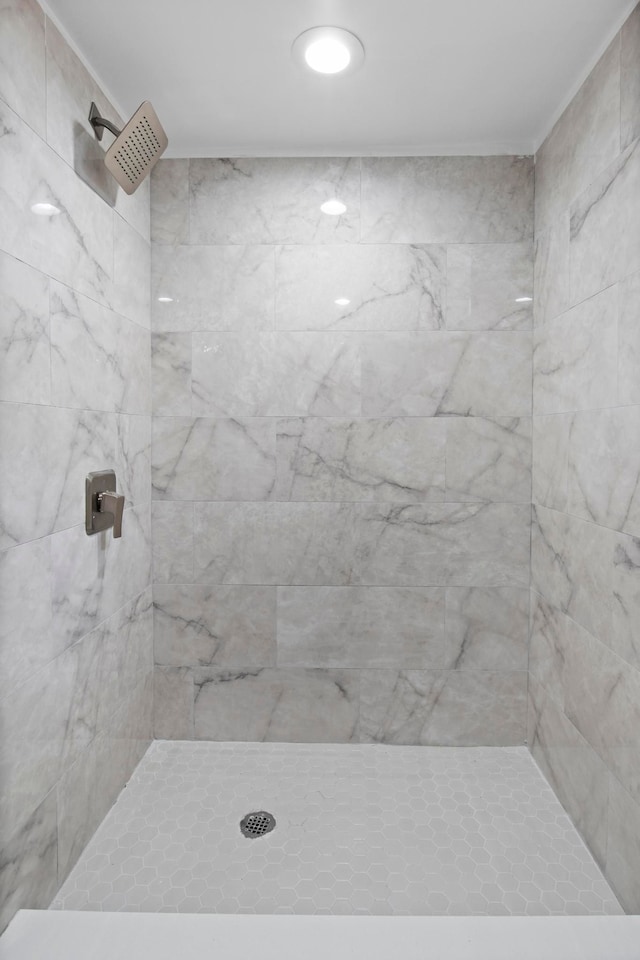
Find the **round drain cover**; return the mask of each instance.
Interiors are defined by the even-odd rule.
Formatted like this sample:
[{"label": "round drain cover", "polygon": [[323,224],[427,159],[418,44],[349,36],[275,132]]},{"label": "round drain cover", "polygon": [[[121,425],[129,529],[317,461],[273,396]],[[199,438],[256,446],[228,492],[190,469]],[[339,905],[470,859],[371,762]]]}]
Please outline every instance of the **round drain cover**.
[{"label": "round drain cover", "polygon": [[248,813],[240,822],[240,828],[243,835],[249,838],[257,838],[270,832],[276,827],[276,821],[273,815],[264,811]]}]

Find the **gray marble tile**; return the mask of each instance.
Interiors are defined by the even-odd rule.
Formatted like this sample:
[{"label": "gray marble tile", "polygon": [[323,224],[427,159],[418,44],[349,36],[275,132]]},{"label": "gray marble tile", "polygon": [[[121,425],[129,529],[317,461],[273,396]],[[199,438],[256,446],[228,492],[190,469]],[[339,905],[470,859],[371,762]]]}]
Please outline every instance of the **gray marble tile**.
[{"label": "gray marble tile", "polygon": [[609,774],[605,765],[564,714],[553,699],[535,680],[531,678],[529,688],[528,743],[535,760],[599,863],[604,866],[607,844],[607,815],[609,792]]},{"label": "gray marble tile", "polygon": [[[152,701],[151,674],[147,674],[136,687],[133,702],[125,702],[115,714],[107,728],[96,737],[70,770],[66,772],[57,785],[58,817],[58,883],[62,884],[92,836],[117,798],[149,744]],[[143,726],[140,722],[142,717],[145,721]]]},{"label": "gray marble tile", "polygon": [[532,302],[518,302],[518,298],[533,297],[533,248],[529,241],[520,243],[480,244],[455,244],[447,247],[447,289],[446,328],[450,330],[515,330],[530,329],[532,325]]},{"label": "gray marble tile", "polygon": [[452,746],[513,745],[522,743],[526,733],[526,700],[527,678],[526,672],[403,671],[371,670],[362,673],[359,734],[361,741],[372,742]]},{"label": "gray marble tile", "polygon": [[194,577],[194,504],[187,502],[166,502],[158,501],[152,503],[153,551],[153,578],[155,583],[192,582]]},{"label": "gray marble tile", "polygon": [[531,418],[496,418],[491,420],[478,417],[458,417],[446,419],[447,440],[446,453],[446,499],[452,501],[473,501],[477,500],[527,502],[531,501]]},{"label": "gray marble tile", "polygon": [[0,931],[3,931],[17,910],[27,905],[32,909],[46,909],[58,889],[57,866],[57,817],[55,792],[51,792],[15,836],[0,848]]},{"label": "gray marble tile", "polygon": [[155,663],[162,666],[181,667],[247,668],[276,666],[276,592],[274,587],[250,586],[209,586],[194,584],[156,584],[154,591],[154,629]]},{"label": "gray marble tile", "polygon": [[613,629],[603,639],[615,652],[640,671],[640,539],[619,534],[615,539],[612,576],[613,582],[612,592],[613,596]]},{"label": "gray marble tile", "polygon": [[151,239],[153,243],[174,245],[189,242],[189,159],[161,159],[154,167],[150,178],[151,184],[150,202],[151,212]]},{"label": "gray marble tile", "polygon": [[53,402],[58,406],[139,414],[150,412],[150,334],[143,328],[54,280],[51,284],[51,386]]},{"label": "gray marble tile", "polygon": [[189,416],[191,412],[191,377],[192,355],[191,335],[178,333],[152,334],[151,345],[152,394],[152,407],[154,415],[171,416]]},{"label": "gray marble tile", "polygon": [[568,479],[569,436],[573,419],[571,414],[558,414],[547,416],[533,417],[533,502],[555,510],[567,511]]},{"label": "gray marble tile", "polygon": [[336,670],[273,670],[214,671],[204,668],[195,672],[195,696],[194,715],[196,739],[303,742],[348,742],[355,739],[358,714],[359,679],[356,672]]},{"label": "gray marble tile", "polygon": [[564,674],[569,638],[579,636],[582,629],[564,613],[533,590],[531,596],[531,625],[529,647],[529,669],[530,675],[556,703],[560,709],[564,709],[565,697]]},{"label": "gray marble tile", "polygon": [[49,323],[49,282],[47,277],[11,256],[0,254],[0,283],[3,293],[0,309],[0,400],[30,403],[49,403],[51,398]]},{"label": "gray marble tile", "polygon": [[197,416],[358,416],[361,412],[360,387],[360,362],[357,337],[349,334],[303,333],[257,333],[251,338],[229,333],[225,334],[203,333],[193,335],[192,381],[193,385],[193,414]]},{"label": "gray marble tile", "polygon": [[280,500],[330,500],[387,501],[401,499],[406,502],[439,501],[445,498],[445,465],[446,423],[441,418],[397,418],[392,419],[353,420],[310,418],[292,418],[278,421],[276,444],[277,472],[274,498]]},{"label": "gray marble tile", "polygon": [[[4,225],[0,243],[3,249],[52,277],[103,303],[110,303],[112,298],[113,240],[113,211],[85,184],[80,180],[72,169],[28,127],[0,101],[0,122],[5,133],[0,168],[0,219]],[[60,214],[52,217],[38,216],[31,212],[31,205],[41,201],[51,202],[61,210]]]},{"label": "gray marble tile", "polygon": [[611,634],[613,567],[616,539],[615,532],[588,522],[538,506],[534,510],[534,521],[532,531],[532,587],[552,604],[568,615],[592,634],[606,640]]},{"label": "gray marble tile", "polygon": [[176,500],[265,500],[272,498],[276,474],[276,425],[271,419],[204,419],[163,417],[154,419],[152,477],[154,498]]},{"label": "gray marble tile", "polygon": [[630,534],[640,535],[640,448],[637,441],[640,436],[640,406],[582,412],[573,416],[569,438],[568,471],[568,511],[576,516]]},{"label": "gray marble tile", "polygon": [[621,659],[597,639],[583,632],[579,639],[571,638],[568,643],[565,664],[565,711],[568,717],[636,801],[640,800],[640,672]]},{"label": "gray marble tile", "polygon": [[150,243],[144,238],[120,216],[114,215],[114,226],[113,277],[114,281],[113,302],[116,311],[147,329],[151,327],[150,306],[150,286],[149,281],[151,266]]},{"label": "gray marble tile", "polygon": [[65,644],[51,628],[51,580],[50,541],[45,537],[13,548],[0,553],[0,607],[2,614],[0,621],[0,698],[6,696],[23,680],[61,652]]},{"label": "gray marble tile", "polygon": [[124,494],[126,503],[132,505],[148,502],[151,495],[151,417],[122,415],[116,417],[116,442],[115,469],[120,492]]},{"label": "gray marble tile", "polygon": [[[196,244],[327,243],[359,241],[360,208],[360,160],[356,158],[245,158],[241,159],[195,159],[190,161],[190,241]],[[320,210],[321,204],[330,199],[339,199],[347,206],[346,212],[339,216],[327,215]]]},{"label": "gray marble tile", "polygon": [[567,313],[536,327],[533,357],[534,377],[534,410],[537,415],[542,415],[611,406],[617,404],[617,290],[611,287],[575,307]]},{"label": "gray marble tile", "polygon": [[537,325],[553,318],[568,310],[571,304],[570,295],[570,218],[568,208],[543,230],[536,233],[534,259],[534,281],[535,297],[533,307],[534,321]]},{"label": "gray marble tile", "polygon": [[618,348],[618,401],[622,404],[640,404],[640,324],[637,319],[640,314],[640,273],[635,273],[619,285]]},{"label": "gray marble tile", "polygon": [[625,149],[636,138],[640,136],[640,11],[637,6],[624,25],[621,32],[620,64],[621,68],[621,148]]},{"label": "gray marble tile", "polygon": [[254,583],[320,586],[373,585],[385,586],[492,585],[524,585],[528,584],[530,506],[526,504],[435,504],[281,503],[199,503],[195,505],[195,581],[211,583]]},{"label": "gray marble tile", "polygon": [[[189,245],[169,246],[155,243],[153,248],[151,282],[153,329],[159,332],[228,331],[237,333],[272,330],[274,326],[274,248],[270,246],[209,246]],[[171,297],[171,302],[161,302],[158,297]]]},{"label": "gray marble tile", "polygon": [[637,198],[640,192],[640,141],[636,140],[584,191],[571,207],[570,236],[571,301],[576,303],[636,271],[640,260],[640,219],[637,215]]},{"label": "gray marble tile", "polygon": [[445,634],[445,598],[443,588],[325,587],[279,587],[278,592],[278,663],[279,667],[374,668],[443,668],[450,660]]},{"label": "gray marble tile", "polygon": [[448,660],[445,665],[449,669],[476,671],[491,670],[527,670],[528,623],[529,619],[529,591],[525,588],[501,587],[447,587],[446,592],[446,636],[448,652]]},{"label": "gray marble tile", "polygon": [[110,531],[90,537],[86,535],[83,524],[57,534],[52,538],[53,592],[52,596],[54,628],[70,640],[78,639],[145,589],[151,580],[151,537],[149,505],[143,505],[126,509],[123,519],[123,537],[115,541]]},{"label": "gray marble tile", "polygon": [[2,7],[3,27],[0,37],[0,98],[22,117],[40,136],[44,136],[46,112],[45,17],[40,5],[34,0],[7,0]]},{"label": "gray marble tile", "polygon": [[629,914],[640,913],[640,807],[617,781],[611,776],[608,815],[608,838],[606,864],[606,876],[623,906]]},{"label": "gray marble tile", "polygon": [[478,416],[528,416],[531,411],[531,337],[528,332],[441,333],[362,335],[362,411],[365,416],[433,416],[443,415]]},{"label": "gray marble tile", "polygon": [[283,330],[434,330],[444,326],[447,262],[446,248],[438,245],[342,245],[284,246],[276,251],[276,328]]},{"label": "gray marble tile", "polygon": [[185,667],[162,667],[156,666],[154,672],[154,738],[159,739],[174,739],[185,740],[194,738],[194,686],[191,668]]},{"label": "gray marble tile", "polygon": [[543,230],[576,199],[617,156],[620,149],[620,41],[617,35],[592,71],[539,150],[536,156],[536,229]]},{"label": "gray marble tile", "polygon": [[362,158],[362,240],[371,243],[484,243],[521,241],[531,237],[533,226],[533,164],[531,158],[482,157]]},{"label": "gray marble tile", "polygon": [[0,493],[0,545],[4,547],[30,540],[84,521],[84,478],[89,471],[105,467],[115,459],[115,419],[113,415],[25,404],[3,404],[0,408],[0,470],[4,479]]}]

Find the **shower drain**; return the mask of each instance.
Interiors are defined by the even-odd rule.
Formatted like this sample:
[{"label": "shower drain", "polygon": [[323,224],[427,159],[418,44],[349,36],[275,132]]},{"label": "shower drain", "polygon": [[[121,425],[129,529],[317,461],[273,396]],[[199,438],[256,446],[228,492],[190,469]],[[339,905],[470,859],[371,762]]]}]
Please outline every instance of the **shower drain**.
[{"label": "shower drain", "polygon": [[258,838],[272,831],[276,825],[275,817],[270,813],[262,811],[247,814],[240,822],[240,828],[243,835],[249,838]]}]

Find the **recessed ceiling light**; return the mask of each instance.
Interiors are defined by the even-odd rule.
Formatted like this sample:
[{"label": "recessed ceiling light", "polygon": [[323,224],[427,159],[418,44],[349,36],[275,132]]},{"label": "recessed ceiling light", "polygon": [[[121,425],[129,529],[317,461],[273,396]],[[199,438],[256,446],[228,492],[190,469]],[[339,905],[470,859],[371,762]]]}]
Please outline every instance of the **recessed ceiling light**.
[{"label": "recessed ceiling light", "polygon": [[173,298],[165,296],[161,296],[157,298],[158,302],[164,303],[173,302]]},{"label": "recessed ceiling light", "polygon": [[49,202],[38,202],[31,205],[31,211],[36,215],[52,217],[61,213],[61,209]]},{"label": "recessed ceiling light", "polygon": [[337,199],[331,199],[323,203],[320,208],[323,213],[336,216],[345,213],[347,209],[346,205],[341,201]]},{"label": "recessed ceiling light", "polygon": [[334,303],[339,306],[344,306],[348,305],[351,301],[347,298],[341,297],[334,300]]},{"label": "recessed ceiling light", "polygon": [[364,60],[364,48],[359,38],[349,31],[338,27],[326,26],[312,28],[305,31],[297,37],[292,46],[292,54],[295,60],[306,69],[328,76],[353,72],[359,68]]},{"label": "recessed ceiling light", "polygon": [[520,302],[518,303],[525,302],[532,302],[533,298],[528,296],[524,296],[522,297],[516,298],[515,302]]}]

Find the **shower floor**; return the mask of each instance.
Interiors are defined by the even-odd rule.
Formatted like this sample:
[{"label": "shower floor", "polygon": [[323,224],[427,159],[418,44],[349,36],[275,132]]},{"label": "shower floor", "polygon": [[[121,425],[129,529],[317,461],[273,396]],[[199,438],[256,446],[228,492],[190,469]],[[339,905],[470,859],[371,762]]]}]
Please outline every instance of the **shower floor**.
[{"label": "shower floor", "polygon": [[[206,913],[428,915],[554,915],[619,914],[623,912],[605,879],[525,748],[447,748],[352,745],[242,744],[158,741],[153,744],[51,905],[52,909],[77,910]],[[276,816],[274,831],[251,840],[242,835],[238,825],[246,813],[263,810]]]}]

